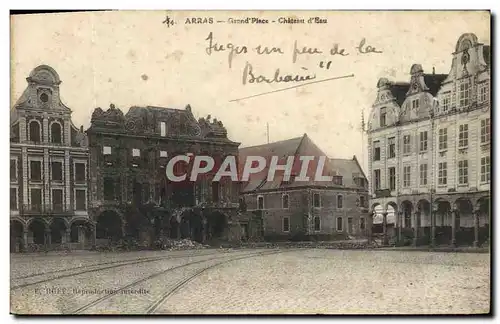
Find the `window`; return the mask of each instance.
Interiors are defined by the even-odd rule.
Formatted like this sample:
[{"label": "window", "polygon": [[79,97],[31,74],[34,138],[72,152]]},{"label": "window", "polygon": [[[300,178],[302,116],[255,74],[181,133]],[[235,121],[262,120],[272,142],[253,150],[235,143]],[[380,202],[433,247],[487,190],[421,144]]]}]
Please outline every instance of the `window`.
[{"label": "window", "polygon": [[257,209],[259,210],[263,210],[264,208],[264,197],[262,196],[258,196],[257,199]]},{"label": "window", "polygon": [[86,190],[75,190],[75,210],[81,211],[86,210]]},{"label": "window", "polygon": [[365,224],[365,219],[366,218],[362,217],[360,219],[360,228],[361,230],[365,230],[366,225]]},{"label": "window", "polygon": [[110,155],[111,153],[111,147],[107,146],[104,146],[103,149],[103,154],[106,155]]},{"label": "window", "polygon": [[41,129],[39,121],[33,120],[29,122],[29,137],[30,141],[38,143],[41,142]]},{"label": "window", "polygon": [[289,232],[290,230],[290,221],[289,217],[284,217],[283,220],[283,232]]},{"label": "window", "polygon": [[134,149],[136,148],[132,149],[132,156],[135,157],[140,157],[140,150],[138,149]]},{"label": "window", "polygon": [[420,152],[424,152],[427,151],[428,145],[428,135],[427,131],[422,131],[424,132],[420,132]]},{"label": "window", "polygon": [[32,188],[30,194],[30,199],[31,209],[35,211],[40,211],[41,209],[42,202],[41,189],[36,188]]},{"label": "window", "polygon": [[365,205],[365,196],[360,196],[359,199],[359,203],[360,207],[364,207]]},{"label": "window", "polygon": [[374,171],[374,190],[379,190],[380,188],[380,171],[381,170],[377,169],[375,170]]},{"label": "window", "polygon": [[288,209],[289,207],[289,198],[288,194],[284,194],[282,197],[282,208],[284,209]]},{"label": "window", "polygon": [[41,181],[41,161],[30,161],[30,179],[36,181]]},{"label": "window", "polygon": [[343,231],[343,221],[342,217],[338,217],[337,220],[336,224],[337,226],[337,231]]},{"label": "window", "polygon": [[392,137],[388,139],[388,143],[389,158],[394,158],[396,156],[395,147],[395,137]]},{"label": "window", "polygon": [[52,178],[50,178],[54,181],[61,181],[63,180],[62,163],[60,162],[52,162],[51,165],[51,174]]},{"label": "window", "polygon": [[61,126],[59,123],[55,122],[51,124],[51,142],[54,143],[62,143],[62,133]]},{"label": "window", "polygon": [[341,176],[333,176],[333,184],[336,185],[341,185],[339,186],[343,185],[343,177]]},{"label": "window", "polygon": [[321,204],[320,197],[319,193],[314,193],[313,196],[313,206],[317,208],[321,207]]},{"label": "window", "polygon": [[[216,181],[212,181],[212,201],[215,202],[219,202],[220,196],[220,182]],[[264,208],[260,208],[258,209],[262,209]]]},{"label": "window", "polygon": [[168,157],[168,155],[167,151],[160,151],[160,157],[164,158]]},{"label": "window", "polygon": [[382,127],[386,126],[386,108],[381,108],[380,111],[380,127]]},{"label": "window", "polygon": [[411,168],[410,166],[404,166],[403,169],[403,187],[408,188],[406,187],[410,187],[410,178],[411,172],[410,174]]},{"label": "window", "polygon": [[442,98],[441,107],[442,105],[442,110],[444,113],[448,112],[448,111],[450,107],[450,97],[451,96],[447,95]]},{"label": "window", "polygon": [[469,104],[470,89],[470,85],[469,80],[465,80],[460,84],[459,95],[459,101],[460,107],[467,107]]},{"label": "window", "polygon": [[447,149],[447,128],[441,128],[443,129],[439,129],[439,150],[443,150]]},{"label": "window", "polygon": [[389,188],[391,191],[395,191],[396,189],[396,171],[395,167],[391,167],[388,169],[389,177]]},{"label": "window", "polygon": [[18,210],[17,199],[18,201],[17,190],[16,188],[10,188],[10,210]]},{"label": "window", "polygon": [[442,162],[438,164],[438,184],[441,185],[446,185],[447,183],[447,164],[446,162]]},{"label": "window", "polygon": [[468,160],[463,160],[458,162],[459,183],[460,184],[468,184]]},{"label": "window", "polygon": [[164,122],[160,122],[160,135],[163,137],[167,136],[166,135],[166,123]]},{"label": "window", "polygon": [[53,189],[52,192],[52,207],[54,211],[62,211],[63,209],[63,190],[61,189]]},{"label": "window", "polygon": [[404,135],[403,138],[403,154],[410,154],[411,150],[411,144],[410,139],[411,139],[410,135]]},{"label": "window", "polygon": [[75,182],[82,183],[86,181],[86,167],[85,163],[76,163],[74,164],[75,168]]},{"label": "window", "polygon": [[337,198],[337,207],[338,209],[342,209],[343,207],[343,197],[342,195],[338,195]]},{"label": "window", "polygon": [[421,164],[420,167],[420,185],[423,186],[427,185],[427,177],[428,165],[426,164]]},{"label": "window", "polygon": [[480,130],[481,136],[481,143],[488,143],[490,140],[490,118],[486,118],[488,119],[481,120],[481,132]]},{"label": "window", "polygon": [[321,230],[321,224],[320,217],[316,216],[315,218],[314,216],[314,231],[318,232],[319,231]]},{"label": "window", "polygon": [[17,181],[18,174],[17,173],[17,160],[13,159],[11,159],[10,162],[10,177],[11,181]]},{"label": "window", "polygon": [[114,194],[115,188],[115,184],[113,179],[109,177],[105,177],[103,183],[103,194],[104,200],[111,201],[115,199]]},{"label": "window", "polygon": [[484,82],[479,85],[479,102],[482,103],[489,101],[488,84],[488,82]]},{"label": "window", "polygon": [[481,158],[481,182],[485,183],[489,183],[490,181],[490,156],[486,156]]},{"label": "window", "polygon": [[459,126],[459,147],[466,147],[468,144],[468,124],[464,124]]},{"label": "window", "polygon": [[411,101],[412,105],[412,110],[415,110],[419,108],[419,99],[415,99]]},{"label": "window", "polygon": [[379,161],[380,159],[381,152],[380,151],[380,141],[374,141],[373,146],[374,144],[374,155],[373,160],[375,161]]}]

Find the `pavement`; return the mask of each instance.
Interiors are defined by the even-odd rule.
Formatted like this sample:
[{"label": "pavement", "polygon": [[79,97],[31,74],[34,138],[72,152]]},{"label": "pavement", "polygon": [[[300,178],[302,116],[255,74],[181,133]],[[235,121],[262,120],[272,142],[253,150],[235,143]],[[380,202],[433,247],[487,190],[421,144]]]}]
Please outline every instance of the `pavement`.
[{"label": "pavement", "polygon": [[65,255],[49,254],[11,254],[11,312],[17,314],[318,314],[453,314],[489,313],[490,307],[490,255],[486,253],[470,253],[406,251],[400,249],[346,250],[301,248],[297,249],[213,249],[178,251],[144,251],[117,253],[77,252]]}]

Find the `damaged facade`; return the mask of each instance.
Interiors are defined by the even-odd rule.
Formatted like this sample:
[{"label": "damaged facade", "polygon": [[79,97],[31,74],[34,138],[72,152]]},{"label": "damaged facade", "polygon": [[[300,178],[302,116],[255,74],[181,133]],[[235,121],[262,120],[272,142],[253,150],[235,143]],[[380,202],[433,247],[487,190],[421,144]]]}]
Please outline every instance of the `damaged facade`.
[{"label": "damaged facade", "polygon": [[410,237],[414,244],[470,244],[479,245],[489,238],[490,210],[490,143],[491,135],[490,120],[491,114],[490,91],[490,47],[480,43],[474,34],[464,34],[459,39],[453,54],[450,74],[425,73],[420,64],[414,64],[410,71],[410,82],[395,83],[383,78],[378,81],[378,94],[373,106],[368,126],[369,172],[372,194],[371,209],[375,216],[375,222],[383,223],[383,232],[387,233],[388,224],[395,228],[394,237],[401,242],[402,236]]},{"label": "damaged facade", "polygon": [[27,78],[28,86],[11,109],[10,132],[10,211],[11,251],[34,251],[42,248],[57,249],[89,247],[93,242],[94,234],[94,224],[88,213],[88,192],[87,188],[88,158],[87,138],[82,128],[76,129],[71,120],[71,110],[61,101],[59,85],[61,81],[56,71],[48,66],[42,65],[35,68]]},{"label": "damaged facade", "polygon": [[[219,182],[212,181],[215,171],[194,181],[173,182],[166,178],[165,167],[171,158],[178,155],[188,155],[192,157],[199,155],[211,156],[217,161],[222,161],[228,155],[237,156],[239,144],[228,139],[226,130],[220,121],[211,117],[195,119],[189,105],[182,110],[159,107],[131,107],[126,114],[112,104],[108,110],[95,109],[92,115],[90,127],[87,131],[89,142],[90,164],[90,212],[96,223],[97,240],[114,240],[130,237],[149,242],[163,237],[176,238],[189,238],[203,243],[214,239],[231,240],[240,239],[241,231],[238,221],[238,184],[232,182],[230,178],[224,176]],[[174,173],[184,174],[192,168],[193,158],[189,164],[176,163]]]},{"label": "damaged facade", "polygon": [[[295,181],[301,169],[293,167],[290,180],[284,180],[284,171],[276,172],[274,179],[268,179],[269,162],[263,171],[250,176],[249,181],[242,183],[241,194],[246,216],[250,221],[248,230],[252,238],[263,237],[267,240],[305,240],[310,239],[325,240],[339,238],[344,238],[349,235],[356,236],[367,236],[370,228],[368,213],[368,182],[356,158],[351,159],[327,159],[323,171],[323,175],[333,177],[331,182],[315,181],[314,176],[310,176],[310,181]],[[300,156],[314,156],[316,161],[321,157],[326,157],[325,153],[313,143],[305,133],[302,137],[251,147],[241,148],[239,152],[240,170],[247,156],[263,156],[269,161],[272,156],[279,156],[279,165],[285,164],[288,157],[293,156],[296,164]]]}]

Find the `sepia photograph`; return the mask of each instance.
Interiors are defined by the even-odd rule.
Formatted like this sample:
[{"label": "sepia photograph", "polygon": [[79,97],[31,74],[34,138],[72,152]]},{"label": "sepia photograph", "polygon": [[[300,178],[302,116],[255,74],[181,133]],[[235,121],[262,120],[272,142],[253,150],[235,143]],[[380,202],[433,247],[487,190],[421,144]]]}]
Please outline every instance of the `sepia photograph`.
[{"label": "sepia photograph", "polygon": [[10,13],[10,314],[19,315],[486,315],[492,314],[491,263],[491,132],[492,17],[490,11],[241,11],[111,10],[103,11]]}]

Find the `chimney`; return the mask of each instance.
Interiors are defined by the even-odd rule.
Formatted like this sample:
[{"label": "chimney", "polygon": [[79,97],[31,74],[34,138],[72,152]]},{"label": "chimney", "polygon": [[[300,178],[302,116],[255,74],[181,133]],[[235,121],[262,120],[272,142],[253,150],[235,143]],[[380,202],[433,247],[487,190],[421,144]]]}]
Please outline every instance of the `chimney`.
[{"label": "chimney", "polygon": [[432,69],[432,73],[434,76],[435,72],[435,67],[433,67]]},{"label": "chimney", "polygon": [[80,132],[83,133],[83,125],[81,125],[80,128]]}]

